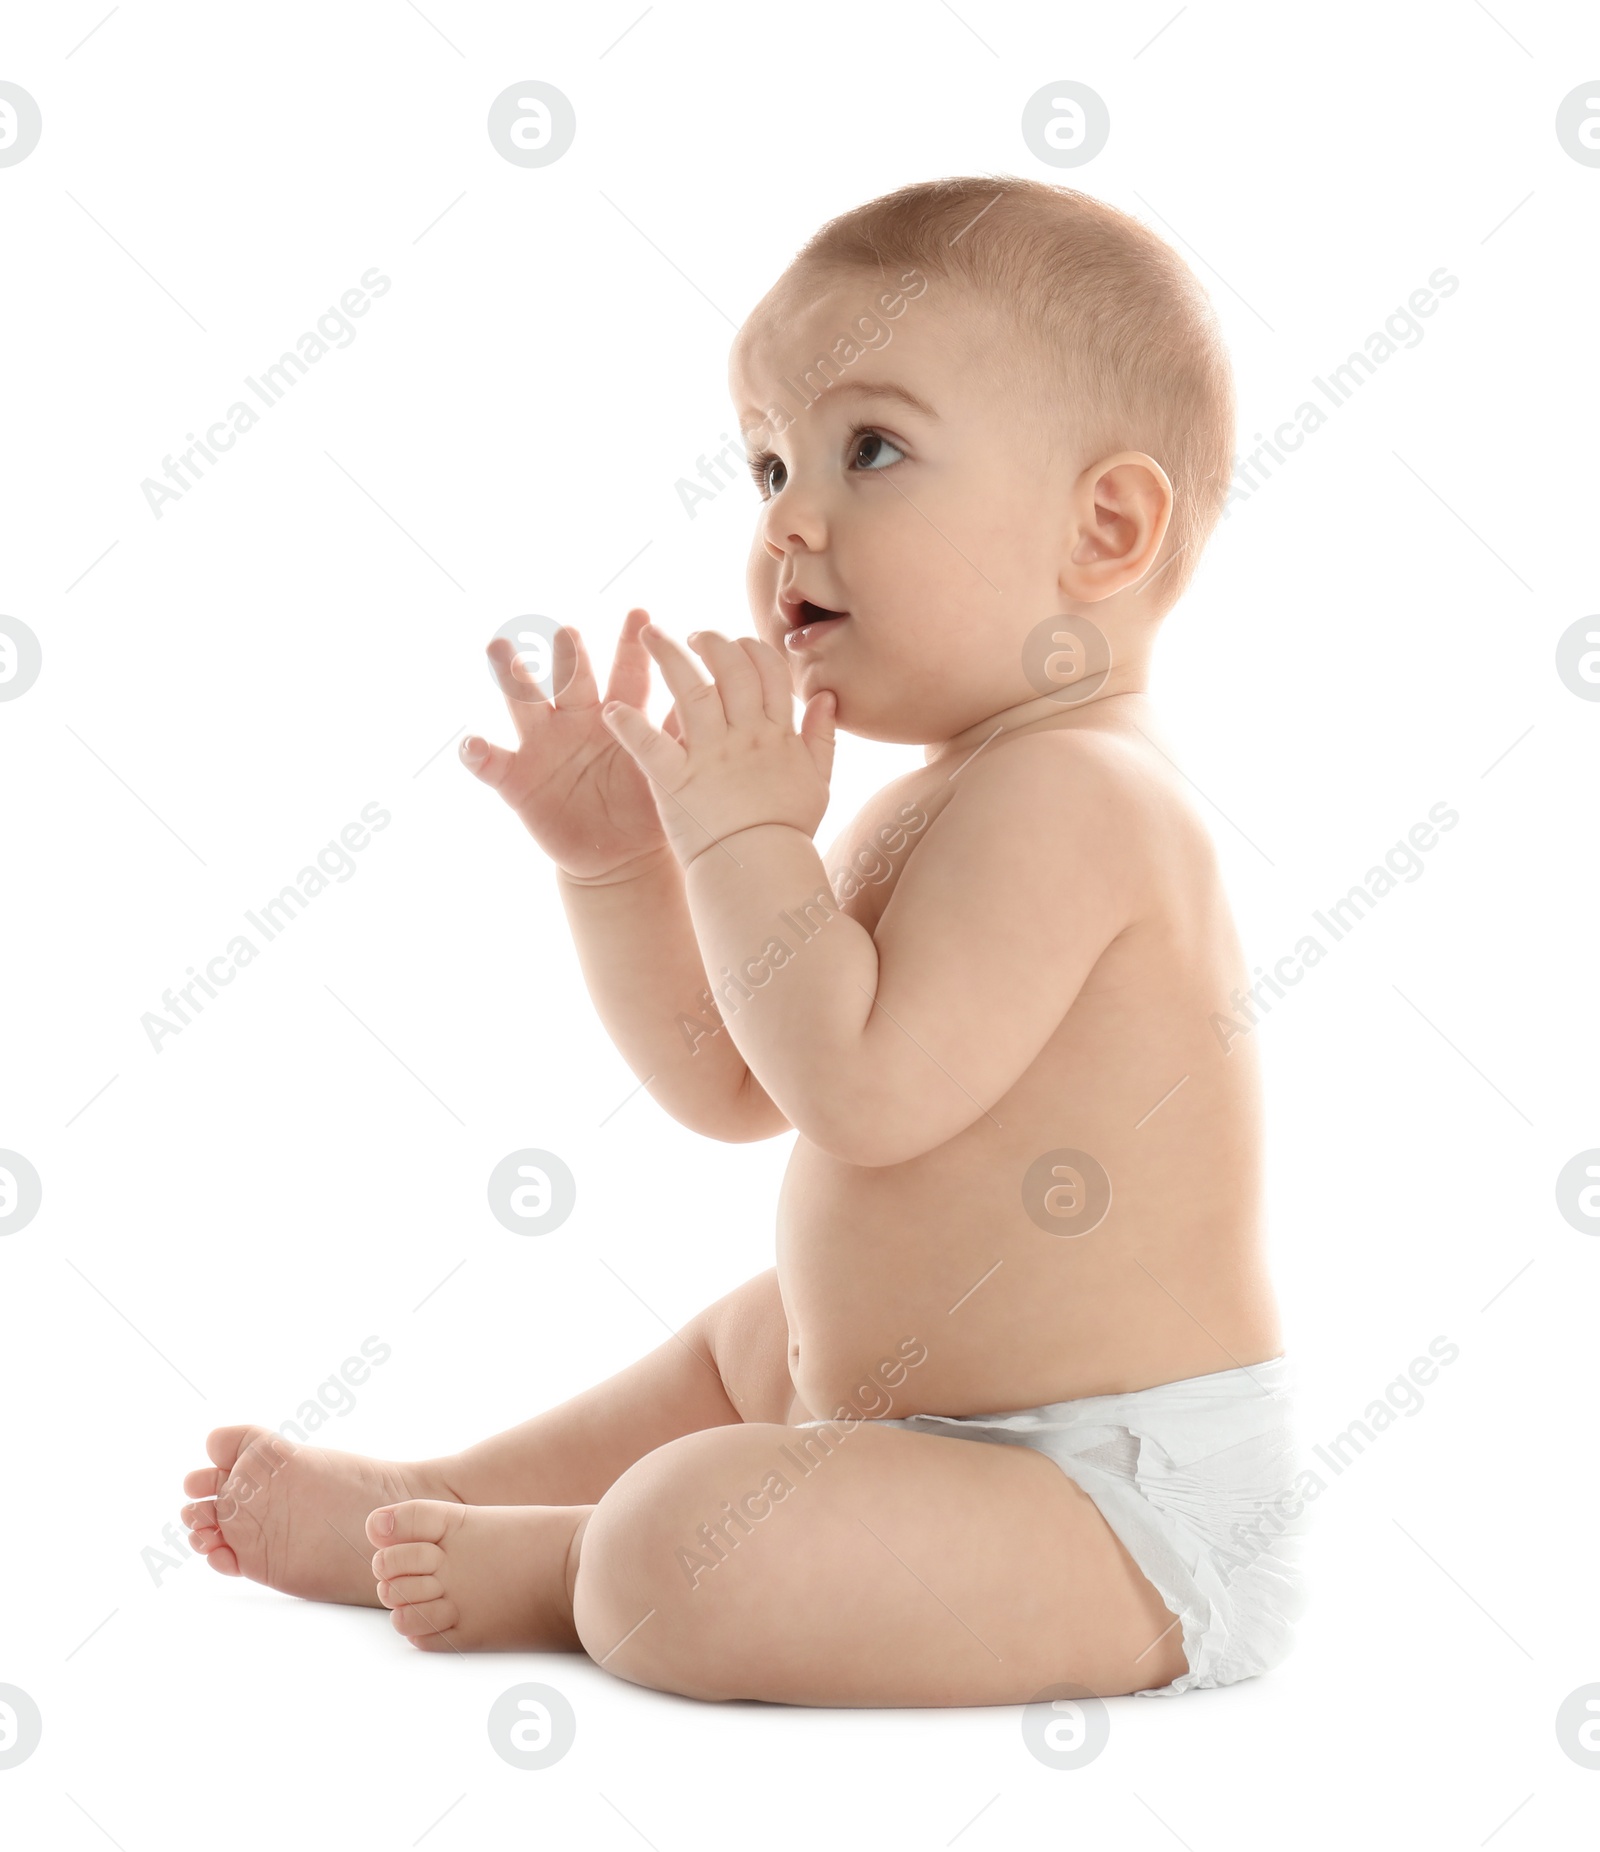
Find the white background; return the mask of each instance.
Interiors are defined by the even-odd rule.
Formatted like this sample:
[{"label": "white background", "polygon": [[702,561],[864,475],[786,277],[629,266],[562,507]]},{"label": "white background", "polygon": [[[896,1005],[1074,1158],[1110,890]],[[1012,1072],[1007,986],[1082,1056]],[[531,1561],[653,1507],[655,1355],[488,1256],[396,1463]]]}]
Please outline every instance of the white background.
[{"label": "white background", "polygon": [[[42,1709],[42,1747],[0,1778],[0,1821],[14,1846],[325,1845],[803,1845],[1220,1847],[1243,1843],[1572,1845],[1600,1789],[1556,1744],[1557,1705],[1600,1674],[1591,1585],[1595,1498],[1589,1402],[1599,1248],[1556,1212],[1557,1171],[1597,1144],[1594,795],[1600,712],[1557,679],[1556,639],[1600,603],[1593,575],[1597,170],[1557,144],[1557,103],[1600,71],[1600,31],[1576,7],[1460,4],[1072,8],[927,4],[558,8],[290,0],[271,8],[121,5],[65,5],[12,10],[0,67],[44,112],[39,148],[0,175],[1,605],[42,639],[39,683],[0,711],[5,880],[0,1141],[38,1166],[44,1208],[0,1246],[0,1674]],[[1154,693],[1214,831],[1251,961],[1274,961],[1437,802],[1461,815],[1424,864],[1263,1022],[1275,1264],[1311,1442],[1340,1432],[1438,1335],[1461,1355],[1316,1504],[1315,1599],[1293,1658],[1264,1680],[1172,1701],[1115,1700],[1107,1751],[1081,1772],[1049,1771],[1024,1750],[1019,1711],[839,1712],[696,1704],[630,1687],[579,1658],[420,1656],[377,1613],[313,1607],[207,1571],[148,1566],[212,1424],[288,1418],[369,1334],[393,1350],[324,1439],[391,1458],[451,1450],[575,1393],[770,1261],[773,1202],[790,1140],[726,1147],[687,1133],[638,1092],[585,995],[547,863],[452,751],[465,726],[511,738],[481,647],[506,618],[534,611],[578,624],[603,662],[631,602],[669,628],[748,630],[742,572],[755,501],[741,484],[687,519],[673,486],[733,428],[723,368],[734,327],[822,219],[909,180],[981,171],[1079,184],[1173,238],[1215,298],[1238,372],[1241,443],[1279,423],[1441,265],[1461,287],[1272,481],[1232,510],[1159,645]],[[139,1021],[372,800],[394,819],[336,885],[157,1056]],[[374,264],[393,288],[203,481],[155,520],[139,488]],[[490,1167],[526,1144],[559,1152],[579,1179],[577,1212],[547,1238],[517,1239],[487,1212]],[[515,1771],[489,1749],[488,1705],[525,1679],[555,1683],[578,1713],[576,1747],[550,1771]],[[578,112],[571,152],[535,171],[502,160],[484,129],[492,98],[529,77],[559,86]],[[1112,137],[1088,168],[1045,168],[1018,133],[1026,99],[1068,77],[1105,97]],[[842,737],[823,839],[917,753]]]}]

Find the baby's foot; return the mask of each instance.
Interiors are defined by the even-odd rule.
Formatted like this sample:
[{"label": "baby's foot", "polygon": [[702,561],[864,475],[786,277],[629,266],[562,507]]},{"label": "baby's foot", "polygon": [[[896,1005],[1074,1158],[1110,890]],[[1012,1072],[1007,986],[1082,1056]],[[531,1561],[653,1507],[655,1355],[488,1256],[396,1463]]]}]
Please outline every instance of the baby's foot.
[{"label": "baby's foot", "polygon": [[370,1561],[380,1603],[391,1609],[394,1628],[422,1650],[579,1650],[579,1641],[573,1624],[568,1564],[576,1534],[591,1506],[479,1506],[419,1500],[372,1511],[366,1522],[366,1536],[377,1548]]},{"label": "baby's foot", "polygon": [[183,1491],[200,1501],[184,1507],[181,1516],[190,1530],[190,1543],[221,1573],[246,1576],[281,1591],[309,1599],[380,1606],[365,1540],[365,1520],[375,1506],[423,1494],[443,1500],[455,1497],[431,1466],[394,1464],[292,1442],[261,1426],[219,1428],[207,1436],[206,1449],[214,1466],[187,1474]]}]

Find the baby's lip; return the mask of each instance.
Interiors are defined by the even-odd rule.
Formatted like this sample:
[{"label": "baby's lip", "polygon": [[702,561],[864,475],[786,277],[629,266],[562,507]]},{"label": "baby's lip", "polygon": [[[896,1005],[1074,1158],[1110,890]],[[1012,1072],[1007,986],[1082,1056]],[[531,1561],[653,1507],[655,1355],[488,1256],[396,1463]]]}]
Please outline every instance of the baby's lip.
[{"label": "baby's lip", "polygon": [[778,613],[786,629],[793,630],[811,621],[819,612],[834,617],[842,617],[850,615],[846,610],[828,607],[807,599],[794,590],[780,592],[778,596]]}]

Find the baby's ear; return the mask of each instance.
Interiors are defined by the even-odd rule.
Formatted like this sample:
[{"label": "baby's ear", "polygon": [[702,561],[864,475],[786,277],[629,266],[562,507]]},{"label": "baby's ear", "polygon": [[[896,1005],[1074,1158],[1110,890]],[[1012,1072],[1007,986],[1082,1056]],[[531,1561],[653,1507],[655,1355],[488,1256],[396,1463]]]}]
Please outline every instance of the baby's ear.
[{"label": "baby's ear", "polygon": [[1102,460],[1080,474],[1072,489],[1072,524],[1069,549],[1059,577],[1064,596],[1085,603],[1099,602],[1141,582],[1153,570],[1170,522],[1174,498],[1171,482],[1159,463],[1143,452],[1121,452]]}]

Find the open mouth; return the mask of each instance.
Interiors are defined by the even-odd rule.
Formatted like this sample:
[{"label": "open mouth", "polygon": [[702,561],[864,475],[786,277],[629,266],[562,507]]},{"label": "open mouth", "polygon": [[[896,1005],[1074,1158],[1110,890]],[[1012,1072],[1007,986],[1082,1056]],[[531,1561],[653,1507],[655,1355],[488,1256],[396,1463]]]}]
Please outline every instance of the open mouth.
[{"label": "open mouth", "polygon": [[832,610],[808,600],[795,601],[785,597],[779,605],[787,626],[782,642],[786,651],[792,654],[808,650],[848,616],[849,612]]},{"label": "open mouth", "polygon": [[780,609],[786,628],[791,631],[848,616],[848,612],[824,607],[812,601],[795,598],[788,594],[781,594],[780,599]]},{"label": "open mouth", "polygon": [[781,643],[784,650],[792,654],[807,651],[850,615],[848,611],[829,608],[799,596],[791,588],[778,592],[777,611],[784,627]]}]

